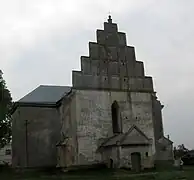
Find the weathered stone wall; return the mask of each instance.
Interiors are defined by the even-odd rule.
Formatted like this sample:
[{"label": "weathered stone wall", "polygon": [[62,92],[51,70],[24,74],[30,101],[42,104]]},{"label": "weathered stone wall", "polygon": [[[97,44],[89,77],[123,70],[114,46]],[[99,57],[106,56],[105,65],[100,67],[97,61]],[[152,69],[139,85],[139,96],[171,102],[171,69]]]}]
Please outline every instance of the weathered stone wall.
[{"label": "weathered stone wall", "polygon": [[157,97],[153,97],[153,116],[154,122],[155,136],[156,140],[158,140],[164,136],[163,126],[162,115],[162,110],[163,106],[161,105],[160,101],[155,98]]},{"label": "weathered stone wall", "polygon": [[128,146],[122,146],[124,147],[117,146],[119,147],[114,147],[106,148],[103,150],[102,157],[102,161],[108,165],[110,164],[110,159],[112,159],[114,164],[114,167],[127,168],[132,168],[131,155],[132,153],[136,152],[140,152],[141,158],[141,165],[142,169],[146,168],[150,168],[154,167],[154,159],[152,155],[152,150],[151,146],[136,146],[132,147]]},{"label": "weathered stone wall", "polygon": [[78,146],[79,164],[83,164],[92,163],[96,160],[94,159],[98,159],[101,157],[96,157],[96,151],[98,147],[98,142],[99,138],[104,138],[109,136],[112,135],[112,123],[110,118],[111,114],[110,109],[110,96],[109,92],[105,93],[98,91],[81,91],[77,90],[76,93],[76,103],[80,105],[76,107],[77,123],[77,130]]},{"label": "weathered stone wall", "polygon": [[133,115],[131,121],[126,121],[131,124],[136,124],[140,129],[147,137],[152,139],[153,146],[152,147],[152,153],[155,154],[155,144],[154,146],[155,139],[154,128],[153,117],[152,98],[152,94],[150,93],[146,93],[132,92],[131,95],[131,99],[132,111]]},{"label": "weathered stone wall", "polygon": [[113,147],[105,149],[104,150],[102,154],[102,160],[107,164],[111,163],[110,162],[110,159],[112,159],[115,167],[126,168],[132,168],[131,157],[131,153],[138,152],[140,152],[141,156],[141,167],[144,168],[152,168],[154,165],[154,159],[152,155],[152,151],[151,147],[147,146],[137,147],[129,147],[125,146],[127,147]]},{"label": "weathered stone wall", "polygon": [[[154,133],[152,117],[152,108],[151,95],[148,93],[120,92],[98,91],[76,90],[76,103],[80,105],[76,107],[77,123],[78,148],[79,160],[79,164],[92,163],[101,158],[96,152],[98,147],[100,138],[105,138],[109,137],[113,135],[112,128],[111,105],[115,100],[118,102],[120,114],[120,118],[122,122],[123,132],[127,132],[131,126],[135,124],[141,130],[150,138],[154,139]],[[153,143],[152,149],[152,153],[155,154],[155,147]]]},{"label": "weathered stone wall", "polygon": [[122,121],[123,133],[127,132],[132,125],[136,125],[146,136],[152,140],[152,145],[149,150],[149,153],[153,160],[156,156],[156,140],[163,135],[163,129],[161,111],[161,105],[158,101],[154,101],[154,91],[152,77],[146,76],[144,70],[144,63],[136,60],[135,48],[127,45],[125,33],[118,32],[117,24],[113,23],[110,16],[107,22],[104,23],[104,29],[96,31],[97,42],[89,42],[89,56],[81,56],[81,71],[72,71],[72,81],[73,87],[76,91],[76,114],[77,128],[78,150],[78,164],[85,164],[92,163],[102,158],[96,151],[99,145],[100,139],[109,137],[113,135],[112,129],[111,106],[114,101],[118,102],[120,120]]},{"label": "weathered stone wall", "polygon": [[131,153],[138,152],[140,152],[141,156],[141,167],[144,168],[150,168],[154,166],[154,158],[152,152],[152,148],[148,146],[143,147],[143,146],[141,147],[123,147],[121,151],[121,159],[120,166],[123,167],[128,168],[132,168],[131,157]]},{"label": "weathered stone wall", "polygon": [[82,72],[77,71],[73,71],[73,83],[74,83],[76,88],[81,89],[105,89],[120,90],[124,90],[143,91],[147,92],[146,91],[152,92],[153,90],[153,85],[152,78],[150,77],[139,77],[135,78],[131,77],[132,78],[122,77],[112,76],[100,75],[102,76],[94,75],[88,75],[82,74]]},{"label": "weathered stone wall", "polygon": [[[76,104],[81,106],[76,107],[77,133],[79,143],[78,148],[79,164],[91,163],[101,158],[99,154],[96,153],[99,143],[99,139],[109,137],[113,135],[112,128],[111,106],[114,101],[117,101],[119,106],[119,115],[122,122],[123,132],[127,132],[130,127],[134,124],[150,138],[154,141],[154,135],[152,109],[152,100],[151,95],[153,92],[153,86],[152,77],[145,76],[144,67],[143,62],[136,60],[135,52],[135,48],[131,46],[127,46],[126,37],[125,33],[118,32],[117,24],[113,23],[110,16],[107,22],[104,23],[104,29],[96,31],[97,42],[89,42],[89,56],[81,56],[81,71],[73,71],[72,76],[72,80],[73,88],[76,89]],[[155,146],[153,142],[152,153],[155,154]]]},{"label": "weathered stone wall", "polygon": [[170,144],[164,148],[157,147],[157,158],[155,158],[159,161],[172,160],[174,159],[173,152],[173,146],[174,145]]},{"label": "weathered stone wall", "polygon": [[62,156],[61,158],[60,156],[63,166],[69,166],[77,164],[77,138],[76,131],[77,127],[76,120],[76,101],[74,93],[71,93],[70,95],[65,98],[64,99],[61,106],[60,107],[61,127],[60,134],[61,138],[61,141],[64,141],[66,139],[67,145],[66,143],[65,147],[61,147],[62,151],[66,152],[65,153],[65,157],[64,160]]},{"label": "weathered stone wall", "polygon": [[[14,168],[18,166],[23,167],[35,167],[52,166],[56,166],[57,159],[56,154],[56,144],[59,139],[60,131],[60,120],[58,110],[54,108],[34,107],[18,107],[13,115],[12,136],[13,137],[12,142],[12,151],[13,149],[12,162]],[[28,156],[28,165],[26,159],[26,131],[25,120],[28,120],[28,124],[27,126],[28,132],[27,136]]]},{"label": "weathered stone wall", "polygon": [[108,147],[103,149],[102,154],[102,160],[100,160],[108,166],[108,167],[112,168],[111,165],[110,159],[111,160],[113,161],[113,167],[119,168],[117,167],[122,167],[121,158],[121,148],[119,145],[118,147],[116,146],[114,147]]},{"label": "weathered stone wall", "polygon": [[163,144],[158,142],[160,139],[164,137],[163,125],[162,114],[162,110],[163,106],[159,100],[154,96],[153,97],[153,112],[154,130],[155,135],[156,153],[156,158],[154,158],[158,161],[167,161],[172,160],[174,159],[173,152],[173,144],[172,146],[171,141],[169,141],[166,139],[167,142]]},{"label": "weathered stone wall", "polygon": [[81,71],[72,71],[72,83],[74,88],[82,89],[101,89],[122,90],[145,91],[153,92],[153,86],[152,77],[146,76],[145,75],[143,62],[139,61],[136,61],[135,52],[135,48],[131,46],[127,46],[125,33],[118,32],[117,24],[113,23],[111,21],[104,23],[104,30],[97,30],[96,34],[97,38],[97,42],[89,42],[89,56],[81,56]]}]

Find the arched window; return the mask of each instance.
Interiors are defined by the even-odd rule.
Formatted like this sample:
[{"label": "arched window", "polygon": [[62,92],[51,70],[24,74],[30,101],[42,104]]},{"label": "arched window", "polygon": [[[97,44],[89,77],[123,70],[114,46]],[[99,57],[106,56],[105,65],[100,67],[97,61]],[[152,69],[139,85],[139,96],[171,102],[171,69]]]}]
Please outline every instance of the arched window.
[{"label": "arched window", "polygon": [[119,107],[117,101],[114,101],[111,107],[112,117],[112,123],[113,133],[121,133],[122,131],[121,127],[121,123],[119,115]]}]

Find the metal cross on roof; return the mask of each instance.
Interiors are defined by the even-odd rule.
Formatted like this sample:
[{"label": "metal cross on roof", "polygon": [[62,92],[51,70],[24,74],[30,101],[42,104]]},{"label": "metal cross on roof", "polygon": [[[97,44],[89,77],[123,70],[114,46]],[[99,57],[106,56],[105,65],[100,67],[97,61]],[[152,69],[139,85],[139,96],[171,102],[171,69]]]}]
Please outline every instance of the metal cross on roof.
[{"label": "metal cross on roof", "polygon": [[112,23],[112,19],[109,11],[108,22],[108,23]]}]

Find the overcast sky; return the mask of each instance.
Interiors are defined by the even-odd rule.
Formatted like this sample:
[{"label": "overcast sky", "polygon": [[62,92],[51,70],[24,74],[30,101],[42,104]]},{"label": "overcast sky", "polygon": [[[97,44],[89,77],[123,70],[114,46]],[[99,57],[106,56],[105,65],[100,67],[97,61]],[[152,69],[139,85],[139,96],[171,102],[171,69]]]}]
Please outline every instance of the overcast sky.
[{"label": "overcast sky", "polygon": [[26,0],[0,0],[0,68],[4,73],[4,77],[11,92],[14,100],[18,100],[36,87],[41,84],[71,85],[71,70],[80,70],[80,55],[88,55],[88,42],[96,40],[96,29],[103,28],[103,23],[106,19],[110,10],[114,22],[118,23],[119,30],[127,33],[127,37],[128,45],[135,46],[137,59],[144,61],[146,74],[154,77],[154,82],[155,88],[160,99],[165,106],[163,110],[163,115],[165,134],[169,134],[172,140],[177,144],[184,144],[190,148],[194,148],[194,109],[194,85],[193,81],[194,73],[194,23],[193,19],[194,13],[193,9],[194,5],[193,0],[133,0]]}]

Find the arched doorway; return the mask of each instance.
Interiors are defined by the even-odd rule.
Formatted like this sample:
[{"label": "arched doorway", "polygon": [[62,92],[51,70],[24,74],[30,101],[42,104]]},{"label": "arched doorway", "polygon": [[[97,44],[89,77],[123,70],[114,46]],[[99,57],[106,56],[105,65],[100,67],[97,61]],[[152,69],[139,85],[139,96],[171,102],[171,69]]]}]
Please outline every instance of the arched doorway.
[{"label": "arched doorway", "polygon": [[109,168],[112,168],[110,169],[114,168],[114,163],[113,159],[110,159],[109,162]]},{"label": "arched doorway", "polygon": [[133,170],[136,172],[140,172],[141,170],[141,154],[138,152],[133,152],[135,153],[131,153],[131,157],[132,169]]}]

